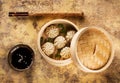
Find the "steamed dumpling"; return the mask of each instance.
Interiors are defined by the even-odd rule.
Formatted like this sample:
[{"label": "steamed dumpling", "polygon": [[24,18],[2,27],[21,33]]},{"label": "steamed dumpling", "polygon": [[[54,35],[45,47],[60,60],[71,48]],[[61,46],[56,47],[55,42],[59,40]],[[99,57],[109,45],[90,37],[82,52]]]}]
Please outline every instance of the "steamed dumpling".
[{"label": "steamed dumpling", "polygon": [[61,50],[60,54],[62,59],[63,58],[66,59],[70,57],[71,56],[70,52],[70,48],[69,47],[65,47]]},{"label": "steamed dumpling", "polygon": [[42,45],[42,48],[43,52],[49,56],[54,53],[55,49],[55,45],[54,47],[53,43],[47,42],[46,43]]},{"label": "steamed dumpling", "polygon": [[64,47],[66,45],[66,41],[64,37],[62,36],[58,36],[54,41],[54,45],[57,46],[55,47],[59,49]]},{"label": "steamed dumpling", "polygon": [[60,32],[59,27],[58,29],[55,25],[51,25],[48,27],[47,28],[45,32],[46,34],[49,38],[54,38],[58,36],[59,34],[59,30]]},{"label": "steamed dumpling", "polygon": [[75,31],[73,30],[69,30],[71,31],[68,31],[66,36],[66,40],[69,41],[72,39],[75,34]]}]

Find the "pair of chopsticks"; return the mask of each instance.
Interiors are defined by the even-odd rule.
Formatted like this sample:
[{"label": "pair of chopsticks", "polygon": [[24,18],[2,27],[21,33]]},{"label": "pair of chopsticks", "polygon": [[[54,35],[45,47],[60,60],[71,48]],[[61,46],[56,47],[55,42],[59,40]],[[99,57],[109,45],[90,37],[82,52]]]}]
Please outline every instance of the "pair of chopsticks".
[{"label": "pair of chopsticks", "polygon": [[9,12],[9,17],[13,17],[16,16],[14,17],[21,16],[62,16],[75,17],[83,17],[84,13],[83,15],[83,12],[79,13],[35,13],[21,12]]}]

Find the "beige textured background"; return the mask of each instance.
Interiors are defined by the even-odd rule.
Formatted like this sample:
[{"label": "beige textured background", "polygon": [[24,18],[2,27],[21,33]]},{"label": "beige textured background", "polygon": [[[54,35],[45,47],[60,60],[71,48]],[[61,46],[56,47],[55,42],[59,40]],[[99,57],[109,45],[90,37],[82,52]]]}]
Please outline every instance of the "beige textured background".
[{"label": "beige textured background", "polygon": [[[120,0],[0,0],[0,83],[120,83]],[[86,73],[78,69],[74,64],[74,63],[64,67],[56,67],[49,64],[43,59],[40,54],[37,47],[37,35],[42,25],[43,25],[50,20],[58,18],[60,17],[56,17],[53,18],[49,17],[37,17],[16,18],[12,18],[8,17],[8,12],[11,11],[20,11],[39,12],[79,12],[83,11],[85,16],[85,18],[84,19],[63,17],[64,19],[68,19],[74,23],[80,28],[87,26],[98,26],[103,28],[108,31],[109,35],[110,34],[114,44],[115,50],[115,58],[110,66],[106,71],[96,74]],[[35,53],[35,60],[33,65],[30,69],[23,72],[19,72],[15,71],[9,66],[7,61],[8,53],[11,48],[20,43],[27,44],[31,47],[32,47]]]}]

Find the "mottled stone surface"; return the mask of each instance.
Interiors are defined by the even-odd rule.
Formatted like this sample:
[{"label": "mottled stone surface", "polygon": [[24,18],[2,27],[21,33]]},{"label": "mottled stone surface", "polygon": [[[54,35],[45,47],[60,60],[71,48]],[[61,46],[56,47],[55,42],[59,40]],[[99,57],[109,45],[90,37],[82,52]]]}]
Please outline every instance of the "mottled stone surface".
[{"label": "mottled stone surface", "polygon": [[[120,0],[0,0],[0,83],[120,83]],[[54,11],[59,12],[79,12],[83,11],[85,15],[84,19],[77,18],[73,18],[63,17],[73,22],[80,28],[87,26],[98,26],[103,28],[110,34],[114,44],[115,50],[115,57],[112,63],[109,68],[105,71],[97,74],[86,73],[80,70],[73,64],[63,67],[56,67],[49,64],[43,59],[40,54],[37,47],[37,36],[38,32],[43,25],[50,20],[55,19],[60,17],[33,17],[26,17],[12,18],[8,17],[8,12],[11,11],[19,11],[40,12],[50,12]],[[28,45],[33,48],[33,49],[35,53],[35,59],[33,64],[31,68],[28,70],[22,72],[14,71],[9,65],[7,60],[8,56],[8,53],[11,48],[20,43],[26,44]]]}]

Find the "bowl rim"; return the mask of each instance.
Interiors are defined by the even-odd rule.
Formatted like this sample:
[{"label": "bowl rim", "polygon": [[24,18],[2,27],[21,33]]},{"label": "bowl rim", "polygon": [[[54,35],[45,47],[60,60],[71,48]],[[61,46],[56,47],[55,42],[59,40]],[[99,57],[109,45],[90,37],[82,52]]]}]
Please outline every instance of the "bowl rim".
[{"label": "bowl rim", "polygon": [[[100,27],[95,26],[91,26],[89,27],[85,27],[79,30],[74,36],[72,40],[71,47],[72,57],[77,66],[82,70],[86,72],[96,73],[101,72],[108,68],[112,62],[112,61],[114,57],[114,48],[112,40],[110,37],[110,35],[106,32],[108,31],[106,31]],[[83,33],[88,30],[90,29],[95,29],[103,33],[107,38],[111,46],[111,54],[107,62],[104,66],[99,69],[93,70],[88,68],[84,65],[82,64],[78,57],[77,52],[77,48],[76,47],[78,43],[78,40]]]},{"label": "bowl rim", "polygon": [[43,33],[44,33],[44,31],[48,26],[52,24],[65,23],[72,25],[77,31],[79,30],[77,26],[72,22],[68,20],[64,19],[56,19],[52,20],[44,24],[41,28],[38,34],[38,38],[37,43],[40,54],[46,59],[53,62],[59,62],[57,63],[62,62],[60,63],[65,62],[72,61],[71,58],[71,57],[67,59],[63,60],[56,60],[52,58],[51,58],[48,56],[42,51],[40,39],[41,38]]}]

